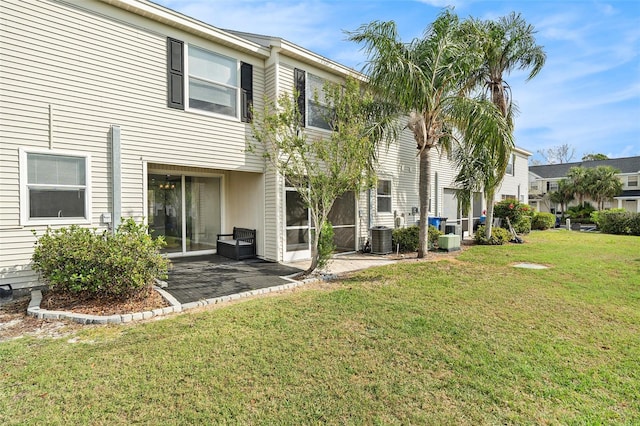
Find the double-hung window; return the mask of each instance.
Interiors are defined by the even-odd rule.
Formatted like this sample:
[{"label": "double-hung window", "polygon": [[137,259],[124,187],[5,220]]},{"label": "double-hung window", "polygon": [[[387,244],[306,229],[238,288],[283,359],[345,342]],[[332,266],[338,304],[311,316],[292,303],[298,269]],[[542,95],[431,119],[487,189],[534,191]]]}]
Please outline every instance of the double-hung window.
[{"label": "double-hung window", "polygon": [[636,175],[634,176],[628,176],[627,181],[627,186],[630,187],[637,187],[638,185],[638,176]]},{"label": "double-hung window", "polygon": [[378,180],[377,191],[377,213],[391,213],[392,209],[391,196],[391,180]]},{"label": "double-hung window", "polygon": [[315,127],[327,130],[332,130],[331,121],[332,110],[328,105],[324,90],[325,81],[319,77],[312,74],[308,73],[308,84],[310,97],[307,99],[308,105],[308,112],[307,117],[309,126]]},{"label": "double-hung window", "polygon": [[167,71],[168,107],[182,110],[186,108],[239,118],[244,122],[252,122],[251,111],[253,104],[253,65],[241,62],[239,68],[237,60],[191,45],[187,45],[182,41],[167,37]]},{"label": "double-hung window", "polygon": [[332,125],[331,120],[334,115],[334,111],[327,100],[324,92],[325,80],[319,77],[300,69],[295,69],[294,74],[295,86],[297,98],[297,106],[300,114],[301,122],[301,126],[308,126],[328,130],[332,130]]},{"label": "double-hung window", "polygon": [[85,223],[90,220],[90,155],[69,154],[46,151],[32,151],[20,150],[21,181],[21,216],[23,224],[56,223]]},{"label": "double-hung window", "polygon": [[238,65],[236,60],[190,45],[188,49],[188,104],[189,108],[235,117],[238,117]]}]

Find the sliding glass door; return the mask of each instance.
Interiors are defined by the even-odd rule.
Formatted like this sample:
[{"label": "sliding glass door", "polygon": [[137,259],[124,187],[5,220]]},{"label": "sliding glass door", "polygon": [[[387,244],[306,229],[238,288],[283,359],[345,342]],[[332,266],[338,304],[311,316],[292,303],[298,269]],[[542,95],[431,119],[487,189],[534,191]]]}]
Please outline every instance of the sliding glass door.
[{"label": "sliding glass door", "polygon": [[221,179],[217,177],[205,177],[152,173],[148,175],[147,205],[148,209],[148,223],[152,237],[164,237],[167,244],[163,252],[171,254],[186,254],[190,252],[209,252],[215,249],[216,238],[221,228]]}]

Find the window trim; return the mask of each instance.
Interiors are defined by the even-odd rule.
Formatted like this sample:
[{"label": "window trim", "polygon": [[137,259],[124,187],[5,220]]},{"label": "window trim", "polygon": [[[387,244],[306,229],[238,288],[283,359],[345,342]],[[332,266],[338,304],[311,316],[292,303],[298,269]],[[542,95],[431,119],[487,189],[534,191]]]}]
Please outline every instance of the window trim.
[{"label": "window trim", "polygon": [[[34,225],[60,225],[83,224],[91,224],[92,216],[92,207],[91,162],[91,155],[85,152],[28,148],[21,147],[19,150],[19,168],[20,222],[21,226]],[[30,208],[29,203],[28,166],[28,154],[41,154],[71,157],[84,158],[85,164],[85,218],[79,218],[63,217],[57,218],[53,217],[43,218],[30,218],[29,213]]]},{"label": "window trim", "polygon": [[[384,178],[382,179],[378,179],[378,183],[376,187],[376,213],[382,215],[389,215],[393,213],[393,201],[392,197],[393,191],[393,182],[391,178]],[[381,197],[386,199],[387,197],[389,200],[389,211],[380,211],[378,207],[378,201]],[[384,181],[389,182],[389,195],[383,194],[378,194],[378,185]]]},{"label": "window trim", "polygon": [[[239,122],[241,121],[242,100],[241,93],[241,62],[236,58],[231,57],[194,44],[184,42],[184,109],[185,111]],[[191,75],[190,74],[190,66],[189,51],[192,47],[223,58],[235,62],[236,86],[232,86],[199,77],[194,77],[195,79],[221,87],[228,88],[233,88],[235,92],[236,108],[235,115],[230,115],[208,111],[192,107],[190,104],[190,95],[189,87]]]},{"label": "window trim", "polygon": [[[627,187],[629,188],[634,187],[632,188],[636,188],[638,187],[640,183],[640,178],[637,176],[639,175],[631,175],[627,176]],[[634,185],[631,185],[631,183],[630,179],[632,179],[632,177],[635,181],[634,180]]]},{"label": "window trim", "polygon": [[[505,175],[514,176],[515,176],[515,166],[516,158],[515,154],[512,153],[510,156],[510,159],[505,170]],[[511,171],[509,171],[509,166],[511,166]]]},{"label": "window trim", "polygon": [[[310,107],[311,102],[315,102],[313,98],[314,98],[314,93],[311,86],[311,81],[314,79],[320,80],[322,82],[322,86],[320,90],[323,90],[326,83],[331,83],[331,81],[318,75],[305,71],[305,92],[309,94],[305,99],[305,119],[306,121],[305,126],[312,129],[324,132],[332,132],[332,128],[326,129],[328,128],[318,127],[310,124],[311,106]],[[321,107],[328,108],[327,103],[318,101],[317,104]],[[324,96],[324,93],[321,94]]]}]

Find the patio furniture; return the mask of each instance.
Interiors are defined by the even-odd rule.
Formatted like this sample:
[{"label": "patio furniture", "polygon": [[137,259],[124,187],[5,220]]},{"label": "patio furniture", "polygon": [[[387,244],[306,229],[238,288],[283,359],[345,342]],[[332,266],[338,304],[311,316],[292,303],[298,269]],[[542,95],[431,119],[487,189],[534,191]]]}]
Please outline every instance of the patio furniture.
[{"label": "patio furniture", "polygon": [[233,234],[217,234],[217,254],[233,259],[239,260],[256,257],[256,231],[257,230],[237,227],[233,227]]}]

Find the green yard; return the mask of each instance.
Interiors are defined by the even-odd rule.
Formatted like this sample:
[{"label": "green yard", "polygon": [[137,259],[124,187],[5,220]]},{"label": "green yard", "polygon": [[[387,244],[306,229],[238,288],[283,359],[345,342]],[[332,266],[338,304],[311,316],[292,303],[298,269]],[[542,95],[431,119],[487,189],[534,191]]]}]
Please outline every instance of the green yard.
[{"label": "green yard", "polygon": [[[561,231],[544,231],[527,236],[527,244],[496,247],[473,247],[452,261],[405,263],[367,271],[342,282],[240,303],[200,313],[189,313],[143,324],[90,328],[74,336],[76,340],[24,338],[0,343],[0,424],[325,424],[640,424],[640,238]],[[552,268],[545,270],[516,269],[509,265],[516,262],[542,263]]]}]

